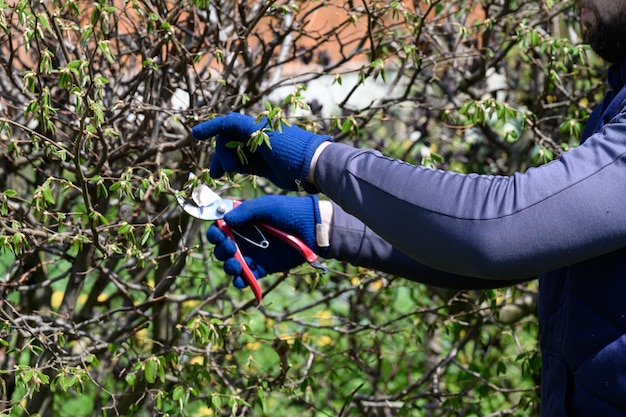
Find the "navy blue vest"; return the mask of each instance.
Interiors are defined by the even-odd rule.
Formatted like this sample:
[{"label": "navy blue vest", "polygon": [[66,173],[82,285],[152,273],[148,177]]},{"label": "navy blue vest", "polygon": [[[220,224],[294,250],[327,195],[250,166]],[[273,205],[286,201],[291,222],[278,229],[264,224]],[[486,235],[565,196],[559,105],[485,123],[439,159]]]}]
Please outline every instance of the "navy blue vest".
[{"label": "navy blue vest", "polygon": [[[540,278],[540,291],[539,314],[542,359],[541,416],[546,417],[609,417],[626,416],[626,248],[597,258],[544,274]],[[602,103],[591,115],[580,142],[601,130],[616,115],[621,111],[626,99],[626,61],[620,66],[613,66],[609,71],[608,81],[611,89]]]}]

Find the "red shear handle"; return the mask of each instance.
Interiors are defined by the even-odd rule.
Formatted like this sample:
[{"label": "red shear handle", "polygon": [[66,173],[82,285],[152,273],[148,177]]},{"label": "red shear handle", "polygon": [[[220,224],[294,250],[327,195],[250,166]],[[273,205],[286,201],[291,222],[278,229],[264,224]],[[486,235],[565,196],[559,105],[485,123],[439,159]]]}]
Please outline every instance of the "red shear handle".
[{"label": "red shear handle", "polygon": [[317,254],[310,248],[298,238],[265,223],[259,223],[259,227],[260,226],[265,229],[273,235],[279,239],[287,243],[299,252],[305,259],[308,263],[312,264],[316,262],[318,258]]},{"label": "red shear handle", "polygon": [[262,298],[262,290],[254,274],[249,267],[242,254],[237,244],[234,236],[230,227],[225,223],[223,219],[216,220],[217,227],[229,238],[235,243],[235,247],[236,251],[234,256],[240,263],[242,267],[242,276],[252,290],[256,299],[259,304]]},{"label": "red shear handle", "polygon": [[[263,228],[279,239],[287,243],[299,252],[304,257],[307,262],[317,268],[320,268],[326,270],[326,268],[317,263],[318,257],[316,253],[298,238],[268,224],[264,223],[259,223],[259,226]],[[242,203],[236,199],[233,203],[233,207],[237,207]],[[218,222],[218,227],[223,230],[221,227]],[[222,219],[221,222],[225,225]]]}]

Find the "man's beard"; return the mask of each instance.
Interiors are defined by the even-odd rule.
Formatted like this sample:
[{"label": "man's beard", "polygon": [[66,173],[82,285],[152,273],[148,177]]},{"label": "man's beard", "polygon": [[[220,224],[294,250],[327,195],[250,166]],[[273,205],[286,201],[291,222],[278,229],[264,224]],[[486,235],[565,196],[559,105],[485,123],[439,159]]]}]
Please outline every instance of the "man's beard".
[{"label": "man's beard", "polygon": [[600,57],[609,62],[615,64],[621,63],[626,57],[626,16],[620,13],[616,13],[609,21],[600,19],[599,15],[596,13],[598,21],[596,25],[590,29],[587,35],[587,40],[591,47]]}]

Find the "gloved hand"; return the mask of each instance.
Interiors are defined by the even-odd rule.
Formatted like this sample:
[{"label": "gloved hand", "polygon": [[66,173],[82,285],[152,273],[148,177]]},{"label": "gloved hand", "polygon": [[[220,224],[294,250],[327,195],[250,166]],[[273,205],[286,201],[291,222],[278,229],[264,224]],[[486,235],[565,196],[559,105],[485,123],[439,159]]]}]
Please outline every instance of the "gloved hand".
[{"label": "gloved hand", "polygon": [[227,173],[239,173],[259,175],[268,179],[281,188],[288,190],[296,191],[302,188],[311,194],[318,191],[306,181],[313,156],[319,145],[325,141],[333,141],[330,136],[317,135],[294,126],[284,126],[282,132],[276,131],[267,131],[271,148],[264,144],[260,145],[254,152],[244,146],[244,151],[247,162],[243,164],[238,155],[236,148],[227,145],[232,142],[238,142],[246,144],[254,133],[269,126],[266,119],[256,124],[254,118],[237,113],[231,113],[199,124],[193,127],[191,133],[194,138],[201,140],[216,136],[216,151],[210,165],[210,177],[217,179]]},{"label": "gloved hand", "polygon": [[[281,240],[274,237],[269,233],[254,227],[252,223],[265,223],[298,238],[319,255],[324,255],[328,249],[318,247],[316,243],[315,226],[321,222],[318,198],[314,195],[299,197],[273,195],[245,201],[224,216],[225,221],[235,233],[238,245],[247,263],[258,280],[270,273],[287,271],[305,262],[303,256],[289,245]],[[241,276],[242,268],[240,262],[233,257],[235,253],[235,245],[214,223],[207,231],[207,239],[216,246],[213,252],[218,260],[224,261],[224,271],[229,275],[234,275],[233,283],[238,288],[244,288],[247,284]],[[247,241],[238,235],[242,235],[254,242],[259,243],[262,239],[259,230],[269,242],[269,246],[264,249]]]}]

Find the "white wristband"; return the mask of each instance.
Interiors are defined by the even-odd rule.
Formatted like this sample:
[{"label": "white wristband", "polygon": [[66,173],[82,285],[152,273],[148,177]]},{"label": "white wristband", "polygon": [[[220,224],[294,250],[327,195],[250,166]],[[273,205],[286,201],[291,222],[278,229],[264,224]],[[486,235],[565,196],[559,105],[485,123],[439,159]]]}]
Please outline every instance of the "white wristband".
[{"label": "white wristband", "polygon": [[329,229],[330,229],[328,224],[322,224],[324,223],[320,224],[316,224],[316,241],[317,245],[321,248],[329,247],[330,246],[329,237]]}]

